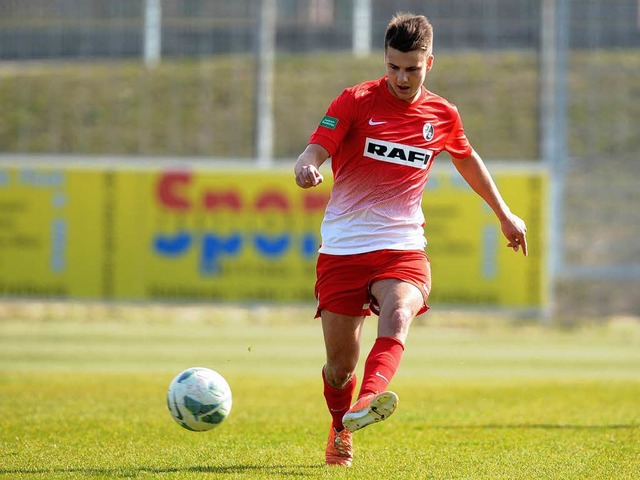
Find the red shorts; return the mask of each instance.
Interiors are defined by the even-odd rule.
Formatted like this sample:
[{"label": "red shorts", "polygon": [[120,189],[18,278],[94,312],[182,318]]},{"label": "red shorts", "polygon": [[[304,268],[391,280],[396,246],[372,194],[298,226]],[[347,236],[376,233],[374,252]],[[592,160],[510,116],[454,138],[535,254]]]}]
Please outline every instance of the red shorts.
[{"label": "red shorts", "polygon": [[361,254],[347,255],[336,255],[320,254],[316,266],[317,278],[315,289],[315,295],[318,302],[317,319],[323,309],[335,313],[353,316],[366,316],[372,313],[379,314],[377,302],[371,293],[371,285],[379,280],[393,278],[415,285],[424,296],[424,306],[417,314],[425,313],[429,308],[426,303],[431,289],[431,273],[430,264],[427,254],[421,250],[381,250]]}]

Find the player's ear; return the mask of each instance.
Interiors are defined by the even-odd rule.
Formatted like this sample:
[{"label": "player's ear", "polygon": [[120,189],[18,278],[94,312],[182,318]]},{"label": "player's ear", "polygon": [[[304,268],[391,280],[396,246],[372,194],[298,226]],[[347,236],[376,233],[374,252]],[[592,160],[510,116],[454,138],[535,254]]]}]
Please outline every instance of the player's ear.
[{"label": "player's ear", "polygon": [[427,58],[426,67],[426,71],[429,72],[433,66],[434,58],[433,54],[429,54]]}]

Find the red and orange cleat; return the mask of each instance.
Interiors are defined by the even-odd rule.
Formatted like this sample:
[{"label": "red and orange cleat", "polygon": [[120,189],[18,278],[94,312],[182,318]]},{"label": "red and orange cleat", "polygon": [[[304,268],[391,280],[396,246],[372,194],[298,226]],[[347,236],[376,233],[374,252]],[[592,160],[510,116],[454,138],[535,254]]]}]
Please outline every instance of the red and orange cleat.
[{"label": "red and orange cleat", "polygon": [[351,466],[353,458],[353,454],[352,435],[350,431],[345,428],[342,431],[338,432],[331,426],[325,454],[325,460],[327,465]]},{"label": "red and orange cleat", "polygon": [[395,410],[398,404],[399,400],[398,396],[394,392],[389,391],[378,394],[369,394],[359,398],[356,402],[343,417],[342,421],[347,430],[353,432],[373,423],[379,422],[388,418]]}]

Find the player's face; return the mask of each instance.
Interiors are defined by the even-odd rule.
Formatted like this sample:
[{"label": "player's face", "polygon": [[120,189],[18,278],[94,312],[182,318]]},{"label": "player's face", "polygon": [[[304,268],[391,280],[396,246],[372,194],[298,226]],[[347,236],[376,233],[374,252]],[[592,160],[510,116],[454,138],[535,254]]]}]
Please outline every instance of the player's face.
[{"label": "player's face", "polygon": [[411,103],[417,99],[421,91],[421,87],[425,80],[426,74],[431,68],[433,61],[433,55],[421,50],[413,50],[406,53],[388,46],[385,53],[385,62],[388,79],[388,87],[391,93],[396,97],[406,102]]}]

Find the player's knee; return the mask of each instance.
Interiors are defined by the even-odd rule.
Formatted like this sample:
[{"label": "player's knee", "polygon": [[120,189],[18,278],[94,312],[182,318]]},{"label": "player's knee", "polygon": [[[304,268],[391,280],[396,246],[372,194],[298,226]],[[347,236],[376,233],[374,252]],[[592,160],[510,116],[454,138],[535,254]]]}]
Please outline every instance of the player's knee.
[{"label": "player's knee", "polygon": [[330,385],[335,388],[341,388],[345,386],[351,379],[355,373],[353,368],[350,368],[346,365],[334,364],[327,364],[324,371],[327,382]]},{"label": "player's knee", "polygon": [[416,310],[411,305],[407,304],[400,304],[393,309],[390,314],[390,319],[393,324],[396,324],[401,327],[408,326],[412,321],[416,314]]},{"label": "player's knee", "polygon": [[385,314],[380,316],[379,323],[379,335],[382,336],[394,337],[404,343],[406,339],[412,321],[416,313],[414,309],[409,306],[398,306]]}]

